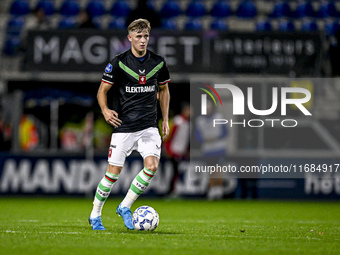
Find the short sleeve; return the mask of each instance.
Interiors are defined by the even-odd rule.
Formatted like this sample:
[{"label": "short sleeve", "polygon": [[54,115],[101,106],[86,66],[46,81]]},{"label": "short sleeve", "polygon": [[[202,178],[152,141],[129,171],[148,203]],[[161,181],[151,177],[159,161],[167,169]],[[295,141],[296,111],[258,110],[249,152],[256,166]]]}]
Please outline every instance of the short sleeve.
[{"label": "short sleeve", "polygon": [[111,85],[115,84],[114,83],[115,77],[115,67],[114,63],[116,62],[114,58],[112,61],[108,63],[103,73],[101,82],[107,83]]},{"label": "short sleeve", "polygon": [[162,61],[164,61],[164,65],[163,66],[160,70],[160,72],[158,76],[158,80],[157,81],[159,85],[163,85],[171,81],[169,71],[166,64],[165,60]]}]

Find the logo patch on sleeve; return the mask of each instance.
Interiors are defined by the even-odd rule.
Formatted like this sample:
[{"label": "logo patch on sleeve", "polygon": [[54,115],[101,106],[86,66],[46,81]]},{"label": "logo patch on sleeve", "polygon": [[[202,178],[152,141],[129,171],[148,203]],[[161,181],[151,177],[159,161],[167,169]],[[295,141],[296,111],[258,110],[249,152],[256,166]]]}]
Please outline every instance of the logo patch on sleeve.
[{"label": "logo patch on sleeve", "polygon": [[112,65],[110,63],[106,66],[105,71],[106,73],[110,73],[112,70]]}]

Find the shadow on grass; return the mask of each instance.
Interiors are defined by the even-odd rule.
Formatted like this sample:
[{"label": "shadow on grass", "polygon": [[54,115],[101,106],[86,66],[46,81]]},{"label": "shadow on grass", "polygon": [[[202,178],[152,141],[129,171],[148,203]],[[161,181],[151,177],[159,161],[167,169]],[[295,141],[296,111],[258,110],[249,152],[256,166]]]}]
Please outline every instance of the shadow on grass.
[{"label": "shadow on grass", "polygon": [[158,236],[167,235],[179,235],[180,233],[181,232],[169,231],[164,231],[160,230],[148,231],[130,230],[122,230],[120,227],[119,229],[107,228],[106,231],[103,231],[103,233],[106,232],[110,232],[114,234],[133,235],[160,235]]},{"label": "shadow on grass", "polygon": [[60,225],[54,224],[56,225],[50,225],[41,227],[40,225],[39,229],[40,231],[53,232],[78,232],[91,233],[89,232],[97,233],[110,234],[108,233],[115,234],[121,234],[142,235],[177,235],[181,234],[180,232],[170,231],[163,231],[159,229],[152,231],[127,230],[129,229],[122,227],[119,223],[119,227],[106,227],[106,231],[96,231],[92,230],[90,225],[72,225],[74,226],[66,225]]}]

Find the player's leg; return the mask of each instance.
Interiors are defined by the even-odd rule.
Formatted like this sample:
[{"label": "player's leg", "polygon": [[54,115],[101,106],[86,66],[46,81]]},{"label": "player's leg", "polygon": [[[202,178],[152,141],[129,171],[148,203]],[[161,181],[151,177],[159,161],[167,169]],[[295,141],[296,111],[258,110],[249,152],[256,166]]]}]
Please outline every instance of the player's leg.
[{"label": "player's leg", "polygon": [[153,156],[149,156],[144,159],[144,167],[137,175],[132,182],[129,190],[126,196],[122,202],[120,206],[125,207],[131,208],[132,205],[137,199],[147,188],[151,182],[152,179],[155,175],[158,167],[159,161],[158,157]]},{"label": "player's leg", "polygon": [[149,128],[139,132],[137,144],[137,150],[142,156],[144,160],[144,167],[138,174],[134,179],[131,184],[130,188],[126,196],[122,202],[122,206],[130,208],[133,203],[146,189],[149,185],[156,172],[158,167],[161,150],[161,138],[159,132],[157,128]]},{"label": "player's leg", "polygon": [[98,185],[95,195],[94,201],[93,204],[93,209],[91,213],[91,218],[95,218],[99,216],[101,216],[101,212],[104,204],[110,193],[113,186],[118,179],[120,173],[122,169],[122,167],[118,166],[114,166],[109,164],[105,175],[102,179]]},{"label": "player's leg", "polygon": [[131,184],[130,188],[127,193],[121,204],[117,208],[117,213],[123,217],[124,223],[127,228],[133,230],[134,228],[132,223],[131,210],[131,206],[143,192],[147,188],[156,172],[158,167],[159,159],[153,156],[149,156],[144,159],[144,167],[138,174],[134,179]]},{"label": "player's leg", "polygon": [[89,221],[94,231],[95,230],[105,230],[101,220],[101,215],[104,204],[110,194],[112,188],[118,179],[120,173],[123,167],[119,166],[114,166],[109,164],[106,172],[104,177],[102,178],[97,187],[93,203],[93,208],[90,216]]},{"label": "player's leg", "polygon": [[[157,129],[158,128],[149,128],[140,132],[136,132],[137,140],[137,150],[142,156],[144,160],[144,167],[137,175],[132,182],[127,194],[120,205],[118,206],[117,211],[123,209],[131,213],[130,209],[132,205],[136,200],[146,189],[149,185],[156,172],[158,167],[161,150],[161,138]],[[132,217],[128,217],[124,220],[125,226],[132,226]],[[125,214],[128,216],[128,213]]]},{"label": "player's leg", "polygon": [[[223,184],[224,182],[222,174],[219,172],[215,172],[210,175],[209,183],[209,187],[207,195],[207,198],[210,200],[219,200],[223,198],[223,192],[224,192],[223,188]],[[212,157],[207,160],[207,165],[211,166],[212,165],[216,164],[216,162],[218,162],[222,164],[222,158],[220,157]]]},{"label": "player's leg", "polygon": [[120,173],[122,169],[127,155],[132,149],[133,143],[129,142],[129,134],[117,133],[116,134],[112,134],[109,152],[108,159],[109,164],[105,175],[102,179],[98,185],[95,195],[93,203],[93,208],[89,220],[93,230],[105,230],[101,220],[101,213],[105,202],[110,194],[112,188],[118,179]]}]

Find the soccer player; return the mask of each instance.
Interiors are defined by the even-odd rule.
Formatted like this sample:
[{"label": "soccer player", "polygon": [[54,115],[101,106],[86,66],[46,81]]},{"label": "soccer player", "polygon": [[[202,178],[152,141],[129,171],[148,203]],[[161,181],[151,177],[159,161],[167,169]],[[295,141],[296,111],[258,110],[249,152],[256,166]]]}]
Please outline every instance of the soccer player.
[{"label": "soccer player", "polygon": [[177,196],[175,188],[177,181],[179,177],[179,163],[183,160],[188,157],[189,153],[190,124],[190,120],[191,108],[189,103],[183,103],[181,109],[181,113],[177,115],[173,118],[172,124],[172,128],[170,128],[170,133],[168,139],[164,142],[165,146],[164,148],[172,163],[173,164],[174,174],[172,178],[171,185],[169,192],[170,196]]},{"label": "soccer player", "polygon": [[[228,134],[228,129],[227,131],[226,125],[219,125],[212,129],[209,125],[210,121],[208,120],[217,119],[222,119],[223,117],[220,113],[216,112],[212,102],[209,100],[207,100],[207,115],[199,115],[196,120],[195,125],[195,136],[197,141],[201,144],[201,148],[202,156],[208,166],[216,165],[216,163],[221,164],[225,159],[227,151],[226,146],[226,142],[225,140]],[[222,199],[224,194],[223,185],[224,180],[223,179],[221,173],[217,172],[210,174],[209,187],[207,194],[208,200],[215,200]]]},{"label": "soccer player", "polygon": [[[137,150],[144,159],[144,167],[133,180],[125,197],[116,209],[116,213],[123,218],[126,228],[134,230],[130,207],[149,185],[157,170],[161,151],[161,137],[157,128],[157,93],[158,91],[161,111],[163,119],[162,128],[163,140],[169,135],[168,117],[170,97],[168,87],[170,76],[164,58],[152,52],[147,49],[151,27],[149,22],[144,19],[137,19],[128,26],[128,39],[131,43],[130,49],[118,55],[106,66],[97,95],[98,102],[105,120],[114,127],[108,155],[108,166],[107,171],[97,188],[89,221],[93,230],[105,230],[101,220],[101,212],[104,204],[123,167],[126,157],[130,155],[133,150]],[[109,109],[107,103],[107,93],[112,87],[114,94],[114,110]]]}]

